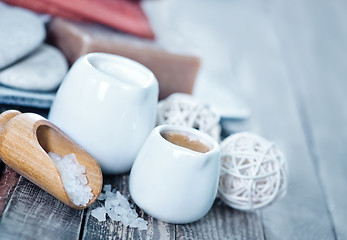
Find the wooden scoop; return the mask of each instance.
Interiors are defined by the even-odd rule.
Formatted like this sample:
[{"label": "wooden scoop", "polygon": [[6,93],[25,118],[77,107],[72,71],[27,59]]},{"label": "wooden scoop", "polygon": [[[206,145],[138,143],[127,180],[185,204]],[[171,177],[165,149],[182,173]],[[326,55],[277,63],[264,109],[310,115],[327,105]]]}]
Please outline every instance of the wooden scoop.
[{"label": "wooden scoop", "polygon": [[[0,156],[4,163],[20,174],[46,191],[70,207],[77,209],[83,209],[91,205],[98,197],[102,188],[102,173],[100,167],[94,158],[62,132],[59,128],[41,116],[33,113],[21,113],[18,111],[10,110],[0,114]],[[86,206],[77,206],[71,201],[66,192],[60,175],[58,170],[54,163],[46,153],[53,152],[63,156],[74,153],[79,163],[85,167],[88,186],[92,189],[93,197]]]}]

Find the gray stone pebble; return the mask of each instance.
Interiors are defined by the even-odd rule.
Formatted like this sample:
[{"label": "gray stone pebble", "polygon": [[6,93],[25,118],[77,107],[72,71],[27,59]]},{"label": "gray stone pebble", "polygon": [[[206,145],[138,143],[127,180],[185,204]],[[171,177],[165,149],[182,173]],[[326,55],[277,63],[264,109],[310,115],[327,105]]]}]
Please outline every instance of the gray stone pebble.
[{"label": "gray stone pebble", "polygon": [[59,85],[63,79],[68,69],[68,64],[66,59],[60,51],[54,47],[46,44],[43,44],[34,52],[17,63],[6,68],[0,72],[0,83],[7,86],[20,89],[38,91],[48,91],[55,90]]},{"label": "gray stone pebble", "polygon": [[1,69],[11,64],[25,56],[41,45],[45,38],[46,34],[44,24],[42,20],[36,15],[28,10],[14,7],[0,8],[0,69]]}]

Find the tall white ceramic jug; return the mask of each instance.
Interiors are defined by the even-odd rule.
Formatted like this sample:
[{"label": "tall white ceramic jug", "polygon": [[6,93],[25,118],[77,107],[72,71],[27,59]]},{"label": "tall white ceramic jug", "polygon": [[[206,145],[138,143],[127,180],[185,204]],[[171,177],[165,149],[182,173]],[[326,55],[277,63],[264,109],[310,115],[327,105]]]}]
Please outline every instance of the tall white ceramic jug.
[{"label": "tall white ceramic jug", "polygon": [[145,140],[155,125],[158,96],[158,83],[152,72],[142,65],[132,60],[119,56],[103,53],[91,53],[81,57],[75,62],[66,76],[58,91],[50,111],[48,119],[58,126],[68,135],[92,155],[99,163],[104,172],[117,174],[129,171],[137,154]]}]

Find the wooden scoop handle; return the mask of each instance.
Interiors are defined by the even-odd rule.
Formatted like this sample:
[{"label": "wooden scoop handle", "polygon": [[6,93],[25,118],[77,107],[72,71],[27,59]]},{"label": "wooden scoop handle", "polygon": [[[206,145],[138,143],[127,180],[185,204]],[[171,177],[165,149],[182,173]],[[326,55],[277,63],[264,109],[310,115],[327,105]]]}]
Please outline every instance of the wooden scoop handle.
[{"label": "wooden scoop handle", "polygon": [[4,128],[8,121],[12,119],[14,117],[20,114],[21,114],[21,112],[16,110],[8,110],[0,114],[0,132],[1,132],[3,128]]},{"label": "wooden scoop handle", "polygon": [[[31,113],[26,113],[22,114],[17,111],[6,111],[0,115],[0,156],[4,163],[20,174],[46,191],[67,205],[76,209],[84,209],[93,203],[100,194],[102,186],[102,174],[99,166],[95,159],[63,133],[62,131],[49,121],[39,115]],[[71,201],[66,192],[59,172],[55,165],[48,155],[50,151],[63,155],[74,153],[79,163],[86,167],[86,176],[88,180],[88,185],[92,190],[94,196],[86,206],[77,206]]]}]

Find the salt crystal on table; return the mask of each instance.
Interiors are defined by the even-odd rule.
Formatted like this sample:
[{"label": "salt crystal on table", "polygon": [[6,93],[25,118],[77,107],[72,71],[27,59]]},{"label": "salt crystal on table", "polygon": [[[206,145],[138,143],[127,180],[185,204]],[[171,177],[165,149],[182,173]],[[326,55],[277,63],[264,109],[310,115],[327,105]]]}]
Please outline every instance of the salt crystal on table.
[{"label": "salt crystal on table", "polygon": [[92,193],[92,189],[87,185],[88,181],[85,175],[86,170],[84,166],[79,164],[74,153],[62,157],[58,154],[50,152],[48,154],[57,167],[63,182],[64,187],[69,197],[74,204],[78,206],[83,205],[81,206],[86,206],[86,205],[94,195]]},{"label": "salt crystal on table", "polygon": [[104,185],[103,190],[105,192],[110,192],[111,190],[111,185],[107,184],[109,185]]},{"label": "salt crystal on table", "polygon": [[[143,220],[145,219],[138,218],[134,221],[136,221],[136,223],[131,223],[135,225],[140,229],[138,230],[147,230],[148,228],[147,223],[148,225],[147,221]],[[131,224],[130,226],[132,226]]]},{"label": "salt crystal on table", "polygon": [[93,210],[92,209],[91,215],[96,218],[97,218],[98,221],[106,221],[106,211],[104,207],[100,207],[98,208],[97,208]]},{"label": "salt crystal on table", "polygon": [[93,210],[91,214],[100,221],[104,221],[102,213],[103,215],[104,211],[112,220],[117,221],[121,221],[124,226],[129,226],[133,228],[137,228],[140,230],[147,230],[148,228],[147,224],[148,224],[146,220],[140,218],[135,210],[131,208],[134,205],[130,205],[127,198],[118,191],[111,190],[111,185],[105,185],[103,189],[105,192],[100,195],[99,200],[105,200],[105,206]]}]

